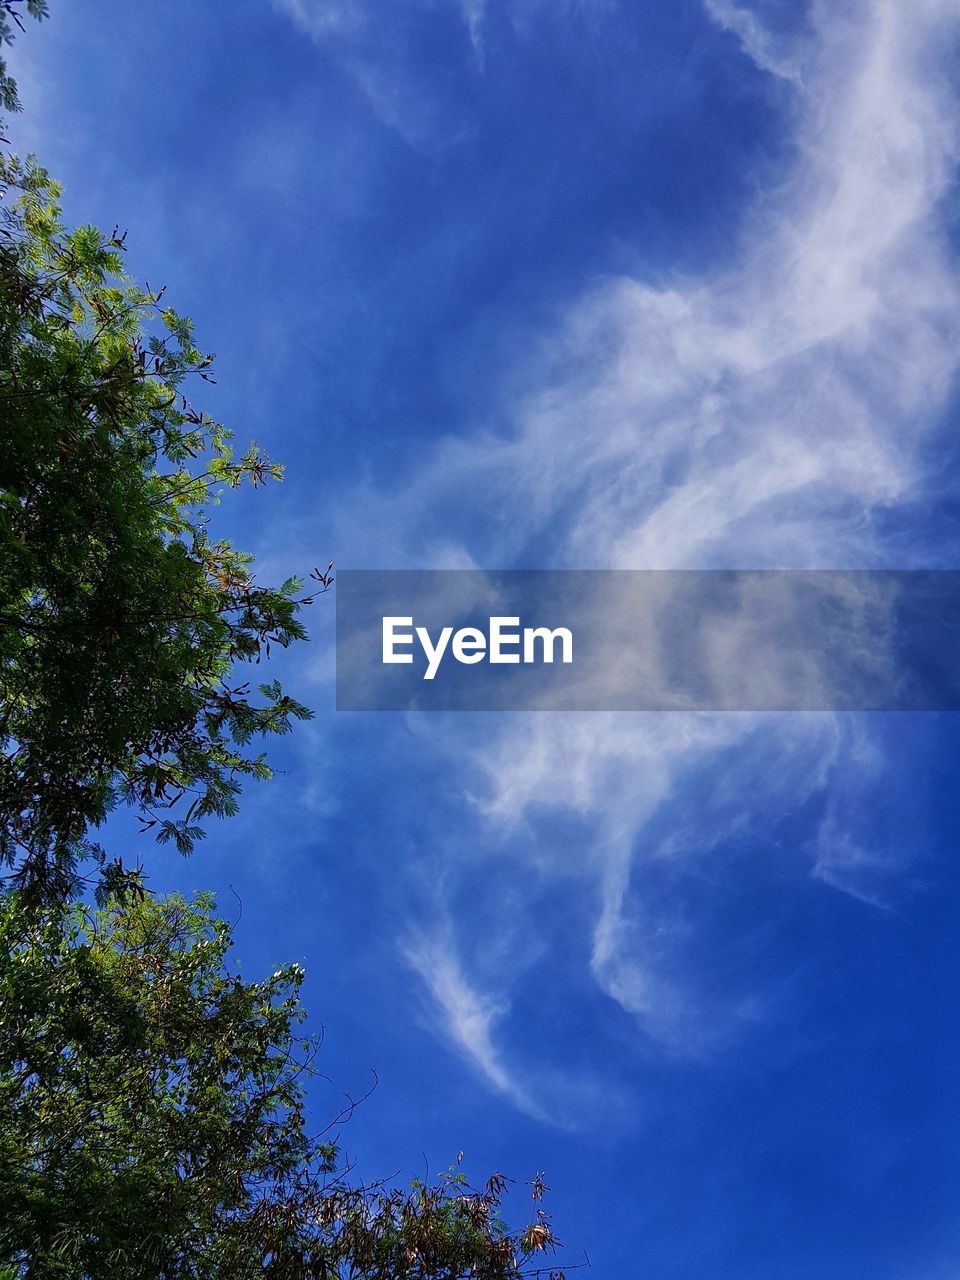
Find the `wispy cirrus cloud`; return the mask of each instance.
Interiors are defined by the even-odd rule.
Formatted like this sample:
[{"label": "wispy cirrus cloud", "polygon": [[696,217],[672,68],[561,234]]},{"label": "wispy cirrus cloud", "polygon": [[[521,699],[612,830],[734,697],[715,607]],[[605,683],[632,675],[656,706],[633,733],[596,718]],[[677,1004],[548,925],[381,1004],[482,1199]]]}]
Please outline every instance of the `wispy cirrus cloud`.
[{"label": "wispy cirrus cloud", "polygon": [[[273,0],[274,5],[320,47],[332,53],[354,80],[377,120],[415,151],[438,156],[473,134],[476,124],[471,96],[487,68],[489,31],[495,0],[301,0]],[[616,0],[496,0],[500,18],[520,37],[535,37],[539,25],[547,18],[577,23],[588,28],[605,21]],[[438,60],[435,42],[439,29],[446,37],[442,59]]]},{"label": "wispy cirrus cloud", "polygon": [[367,17],[367,6],[363,0],[274,0],[278,7],[315,38],[321,40],[340,36],[356,34],[365,25]]},{"label": "wispy cirrus cloud", "polygon": [[445,75],[438,78],[417,51],[417,34],[439,22],[452,22],[463,31],[463,71],[482,69],[484,60],[484,5],[481,0],[409,0],[384,8],[365,0],[273,0],[316,44],[332,52],[355,82],[378,121],[418,152],[440,153],[458,141],[468,126],[461,103]]},{"label": "wispy cirrus cloud", "polygon": [[[919,0],[908,12],[894,0],[859,0],[852,6],[814,5],[802,32],[788,38],[737,17],[750,9],[710,0],[704,13],[737,36],[761,76],[770,74],[794,158],[789,172],[745,209],[736,254],[722,268],[697,278],[607,279],[581,297],[506,384],[496,429],[471,431],[438,443],[410,484],[353,491],[342,509],[340,539],[358,565],[659,568],[696,567],[915,567],[940,564],[951,553],[913,530],[909,565],[882,534],[888,515],[920,508],[939,482],[927,468],[959,362],[960,286],[943,202],[954,180],[960,120],[946,56],[960,31],[960,0]],[[814,884],[871,908],[888,904],[912,850],[866,844],[843,794],[867,804],[885,765],[869,724],[833,717],[687,716],[521,715],[465,728],[439,718],[412,721],[412,730],[445,756],[467,813],[485,825],[449,878],[487,868],[472,890],[493,900],[523,879],[526,906],[513,932],[541,938],[545,955],[564,953],[570,921],[555,919],[554,902],[565,895],[586,942],[577,953],[582,977],[662,1052],[702,1059],[783,1016],[790,976],[758,977],[744,941],[718,959],[711,949],[708,884],[722,897],[744,866],[727,867],[719,851],[740,838],[766,849],[779,816],[817,801],[820,825],[798,851]],[[476,970],[476,914],[458,907],[455,891],[440,926],[429,912],[407,957],[433,1000],[444,1035],[503,1097],[566,1124],[582,1119],[589,1088],[554,1080],[547,1102],[534,1087],[544,1064],[510,1013],[523,967],[507,945]],[[541,973],[547,999],[562,1002],[566,969]]]},{"label": "wispy cirrus cloud", "polygon": [[504,999],[481,993],[467,978],[457,956],[455,944],[449,936],[435,934],[431,936],[423,935],[406,945],[405,958],[424,983],[442,1017],[444,1033],[481,1073],[489,1085],[512,1100],[523,1112],[542,1119],[543,1114],[526,1089],[508,1070],[494,1044],[493,1036],[497,1025],[509,1009]]},{"label": "wispy cirrus cloud", "polygon": [[[941,203],[954,176],[958,116],[943,57],[960,19],[958,0],[923,0],[908,11],[893,0],[863,0],[852,6],[817,5],[798,44],[771,39],[748,8],[707,0],[709,16],[736,34],[759,69],[792,82],[795,167],[779,188],[761,194],[746,215],[736,263],[711,277],[653,286],[629,279],[609,280],[575,306],[526,381],[534,389],[510,407],[510,432],[450,439],[411,487],[353,496],[351,519],[366,509],[374,532],[359,554],[388,565],[397,552],[427,565],[452,536],[435,515],[481,503],[489,517],[462,537],[464,563],[514,564],[546,545],[554,565],[608,567],[837,567],[883,565],[891,554],[877,530],[876,513],[922,499],[928,482],[920,451],[937,429],[957,366],[960,293]],[[689,867],[733,832],[861,775],[863,733],[828,717],[756,722],[731,717],[512,719],[467,744],[453,729],[420,726],[486,775],[483,809],[503,841],[546,812],[567,812],[591,827],[587,868],[596,890],[583,899],[593,918],[592,972],[599,987],[672,1053],[706,1053],[757,1018],[772,997],[732,979],[727,990],[699,991],[689,921],[681,931],[637,889],[642,866],[667,859]],[[509,1074],[493,1044],[511,973],[503,965],[504,994],[470,1002],[466,978],[452,959],[462,919],[430,945],[430,964],[416,963],[447,1018],[448,1032],[504,1095],[523,1098],[523,1064]],[[828,817],[815,844],[809,869],[824,883],[868,902],[882,902],[886,855],[863,851]],[[562,851],[542,855],[560,876],[572,874]],[[532,910],[530,928],[550,927]],[[657,821],[669,809],[674,831]]]},{"label": "wispy cirrus cloud", "polygon": [[704,0],[705,7],[711,18],[721,27],[737,37],[747,55],[760,69],[791,82],[802,87],[802,60],[797,51],[785,47],[786,42],[779,39],[765,27],[753,10],[730,0]]}]

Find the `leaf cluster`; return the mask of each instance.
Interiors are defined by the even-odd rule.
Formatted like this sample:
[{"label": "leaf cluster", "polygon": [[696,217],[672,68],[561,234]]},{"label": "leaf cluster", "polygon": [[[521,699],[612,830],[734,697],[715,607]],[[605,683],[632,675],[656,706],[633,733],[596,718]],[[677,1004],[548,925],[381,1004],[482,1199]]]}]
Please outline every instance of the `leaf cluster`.
[{"label": "leaf cluster", "polygon": [[[22,0],[0,0],[0,49],[12,43],[17,30],[23,31],[23,24],[21,15],[24,11],[33,18],[39,21],[48,16],[47,0],[26,0],[25,6]],[[8,72],[5,58],[0,53],[0,108],[12,113],[20,111],[21,107],[16,81]]]},{"label": "leaf cluster", "polygon": [[[311,713],[273,682],[237,681],[234,668],[306,636],[297,612],[309,600],[294,577],[273,588],[256,582],[250,557],[208,532],[209,510],[223,492],[280,478],[283,469],[255,445],[235,453],[229,432],[186,398],[187,380],[211,381],[212,357],[196,346],[191,321],[168,306],[160,292],[127,279],[122,269],[123,235],[62,225],[58,187],[35,161],[0,160],[0,182],[8,194],[0,225],[0,628],[0,862],[16,869],[18,883],[46,896],[66,896],[82,860],[106,861],[106,851],[90,835],[119,801],[133,805],[159,840],[189,853],[209,817],[232,814],[243,778],[270,776],[263,754],[249,749],[255,737],[284,732]],[[317,575],[321,591],[332,582],[328,571]]]},{"label": "leaf cluster", "polygon": [[543,1179],[533,1180],[531,1224],[511,1234],[500,1215],[508,1179],[498,1174],[474,1191],[457,1166],[436,1181],[405,1188],[353,1183],[329,1134],[309,1135],[304,1112],[304,1084],[313,1071],[318,1042],[297,1032],[305,1016],[299,997],[303,973],[297,965],[284,966],[264,981],[244,981],[229,963],[231,932],[208,896],[155,898],[144,892],[111,899],[103,908],[40,906],[15,892],[0,898],[0,1276],[26,1280],[273,1277],[279,1280],[517,1280],[555,1247],[542,1207]]},{"label": "leaf cluster", "polygon": [[[329,565],[306,595],[294,577],[273,588],[255,580],[251,558],[209,532],[210,511],[223,492],[281,477],[281,468],[254,444],[235,452],[229,432],[187,398],[190,381],[212,382],[213,358],[196,344],[191,321],[123,272],[124,234],[63,225],[58,187],[35,161],[5,157],[0,162],[0,860],[12,875],[0,898],[0,1280],[505,1280],[561,1274],[545,1264],[557,1246],[543,1206],[543,1176],[532,1180],[528,1225],[511,1231],[502,1212],[509,1181],[499,1173],[475,1189],[457,1165],[432,1182],[359,1184],[341,1158],[335,1136],[353,1101],[319,1134],[308,1129],[305,1085],[314,1072],[319,1039],[302,1034],[301,968],[287,964],[265,980],[245,980],[230,962],[231,932],[209,896],[156,898],[95,837],[111,810],[125,801],[160,842],[189,853],[209,817],[233,813],[244,778],[270,776],[266,760],[250,744],[310,715],[276,683],[241,680],[236,669],[306,636],[298,611],[333,583]],[[0,0],[0,48],[11,41],[22,15],[46,16],[46,0]],[[101,868],[95,906],[68,901],[90,859]],[[0,57],[0,108],[19,110],[15,84]]]}]

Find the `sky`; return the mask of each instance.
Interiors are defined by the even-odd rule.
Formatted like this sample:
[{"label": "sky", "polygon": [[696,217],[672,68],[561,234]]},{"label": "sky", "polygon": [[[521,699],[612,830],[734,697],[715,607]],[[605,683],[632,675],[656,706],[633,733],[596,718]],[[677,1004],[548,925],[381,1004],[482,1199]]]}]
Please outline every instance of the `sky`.
[{"label": "sky", "polygon": [[[192,317],[220,372],[203,406],[288,464],[283,485],[224,504],[220,529],[257,555],[264,581],[335,561],[339,568],[955,568],[960,566],[956,373],[960,361],[958,0],[318,0],[51,2],[51,21],[19,38],[9,57],[26,108],[7,131],[64,182],[68,220],[128,228],[128,267]],[[332,599],[311,607],[311,641],[274,664],[317,717],[272,751],[280,776],[245,793],[241,816],[214,829],[190,861],[139,847],[155,889],[212,887],[237,927],[237,960],[251,976],[293,959],[306,965],[305,1003],[327,1038],[311,1105],[322,1119],[380,1078],[342,1137],[366,1178],[443,1170],[457,1157],[478,1180],[502,1167],[520,1181],[544,1169],[565,1261],[587,1254],[603,1280],[952,1280],[960,1271],[960,955],[956,943],[959,727],[949,714],[335,713]]]}]

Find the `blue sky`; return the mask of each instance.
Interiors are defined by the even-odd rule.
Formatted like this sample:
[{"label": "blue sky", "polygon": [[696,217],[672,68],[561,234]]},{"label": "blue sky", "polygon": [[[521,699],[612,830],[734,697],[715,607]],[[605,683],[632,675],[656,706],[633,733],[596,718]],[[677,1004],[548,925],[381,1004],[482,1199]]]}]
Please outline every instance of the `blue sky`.
[{"label": "blue sky", "polygon": [[[289,464],[284,486],[227,504],[223,527],[276,577],[335,560],[344,567],[957,567],[956,374],[960,350],[955,169],[960,149],[956,0],[854,0],[842,6],[786,0],[264,0],[202,5],[75,0],[17,42],[11,60],[26,107],[10,134],[64,180],[70,220],[129,226],[130,269],[168,292],[220,359],[207,407]],[[318,717],[274,753],[284,771],[188,862],[147,854],[155,887],[215,886],[227,913],[242,899],[237,955],[251,974],[290,958],[306,963],[308,1007],[328,1035],[316,1114],[327,1116],[377,1068],[381,1086],[343,1134],[366,1177],[444,1168],[462,1147],[470,1172],[548,1173],[558,1234],[604,1278],[949,1280],[960,1268],[960,1033],[955,1016],[959,730],[950,716],[335,715],[332,708],[332,604],[313,607],[313,643],[277,664]]]}]

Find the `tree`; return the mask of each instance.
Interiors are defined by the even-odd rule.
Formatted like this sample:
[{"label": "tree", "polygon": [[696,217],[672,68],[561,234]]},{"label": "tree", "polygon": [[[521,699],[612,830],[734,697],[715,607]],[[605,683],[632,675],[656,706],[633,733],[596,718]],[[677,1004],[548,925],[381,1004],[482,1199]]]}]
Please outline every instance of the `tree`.
[{"label": "tree", "polygon": [[[249,557],[208,533],[209,508],[224,490],[281,477],[281,467],[255,446],[234,457],[228,430],[192,405],[182,390],[189,377],[211,382],[212,358],[195,345],[190,321],[162,303],[162,294],[124,278],[121,265],[124,237],[83,226],[68,232],[61,221],[58,187],[35,161],[0,160],[0,182],[15,198],[0,222],[0,403],[4,444],[0,462],[0,862],[15,868],[19,883],[46,897],[68,895],[80,862],[107,863],[107,852],[91,834],[120,800],[133,805],[159,840],[187,853],[201,834],[203,818],[233,813],[243,777],[270,775],[264,756],[247,750],[253,736],[287,732],[292,720],[310,715],[273,680],[252,691],[233,669],[303,637],[301,583],[292,577],[276,588],[256,583]],[[328,572],[315,574],[321,591],[331,582]]]},{"label": "tree", "polygon": [[37,906],[14,892],[0,901],[0,1238],[0,1276],[33,1280],[124,1280],[249,1277],[372,1280],[513,1280],[554,1248],[552,1230],[541,1208],[543,1179],[533,1179],[531,1223],[510,1233],[499,1213],[507,1179],[496,1174],[482,1190],[471,1190],[457,1167],[429,1186],[350,1185],[330,1135],[308,1135],[303,1090],[319,1045],[296,1032],[305,1015],[298,996],[303,973],[295,964],[280,969],[265,981],[243,981],[227,962],[232,933],[205,895],[191,901],[132,893],[101,908]]},{"label": "tree", "polygon": [[[190,322],[122,273],[123,235],[62,225],[58,188],[37,162],[1,159],[0,254],[0,863],[12,869],[14,886],[0,895],[0,1280],[400,1280],[516,1280],[554,1247],[539,1175],[532,1183],[532,1222],[512,1233],[500,1215],[507,1180],[498,1173],[476,1191],[456,1167],[433,1183],[357,1185],[341,1165],[332,1131],[309,1133],[304,1089],[319,1045],[301,1034],[300,969],[287,965],[265,981],[244,981],[227,962],[232,933],[209,899],[153,898],[136,872],[109,858],[96,832],[117,803],[135,805],[147,830],[187,853],[201,834],[203,819],[234,812],[243,778],[269,776],[265,758],[249,749],[253,737],[285,731],[310,713],[270,681],[253,692],[234,670],[306,636],[298,612],[311,598],[293,578],[274,588],[256,582],[250,558],[208,532],[211,508],[223,491],[280,477],[280,467],[254,445],[235,457],[226,428],[192,405],[182,389],[190,378],[211,381],[212,359],[196,346]],[[99,909],[68,900],[89,860],[100,866]],[[0,43],[10,40],[20,0],[0,0]],[[0,59],[0,105],[17,109],[16,89]],[[321,592],[331,583],[330,567],[313,575]],[[27,13],[45,16],[44,0],[27,0]]]}]

